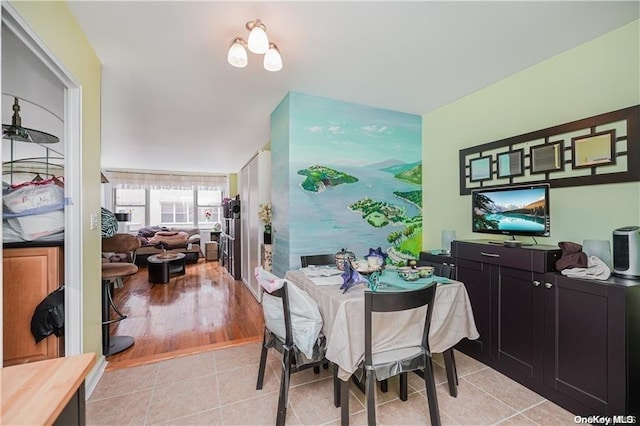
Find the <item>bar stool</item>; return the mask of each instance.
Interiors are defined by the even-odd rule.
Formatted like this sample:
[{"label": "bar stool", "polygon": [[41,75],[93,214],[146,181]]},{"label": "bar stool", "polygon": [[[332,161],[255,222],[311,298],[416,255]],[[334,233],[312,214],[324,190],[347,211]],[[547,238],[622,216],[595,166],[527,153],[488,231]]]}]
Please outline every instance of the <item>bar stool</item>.
[{"label": "bar stool", "polygon": [[[131,263],[102,263],[102,332],[103,354],[109,356],[124,351],[133,345],[134,341],[133,337],[127,336],[110,336],[109,325],[127,318],[127,316],[122,314],[114,304],[112,294],[114,281],[134,274],[138,271],[138,267]],[[111,320],[110,315],[109,306],[117,313],[118,318]]]}]

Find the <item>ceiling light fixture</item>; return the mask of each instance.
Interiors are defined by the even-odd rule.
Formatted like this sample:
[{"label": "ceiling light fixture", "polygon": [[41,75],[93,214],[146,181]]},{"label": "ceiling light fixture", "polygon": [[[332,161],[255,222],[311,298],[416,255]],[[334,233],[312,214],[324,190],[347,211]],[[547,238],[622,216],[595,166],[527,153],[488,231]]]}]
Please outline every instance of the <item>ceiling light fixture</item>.
[{"label": "ceiling light fixture", "polygon": [[246,28],[250,31],[248,38],[248,47],[251,52],[258,54],[265,54],[269,47],[269,41],[266,32],[266,26],[258,19],[254,20],[256,21],[251,21],[246,24]]},{"label": "ceiling light fixture", "polygon": [[263,65],[266,70],[274,72],[281,70],[283,66],[281,56],[277,47],[274,43],[269,43],[269,48],[265,54],[264,58]]},{"label": "ceiling light fixture", "polygon": [[28,128],[22,127],[21,121],[19,99],[18,97],[14,97],[14,103],[12,107],[14,112],[12,118],[12,124],[2,124],[3,132],[3,139],[17,140],[18,141],[36,143],[42,144],[57,143],[59,142],[59,138],[48,133]]},{"label": "ceiling light fixture", "polygon": [[235,38],[232,43],[229,49],[228,56],[228,62],[233,66],[239,68],[244,68],[248,63],[248,59],[247,52],[245,48],[246,44],[245,40],[241,38]]},{"label": "ceiling light fixture", "polygon": [[274,72],[282,69],[282,59],[279,50],[275,44],[270,42],[266,33],[266,27],[259,18],[254,21],[250,21],[246,23],[246,28],[249,30],[248,41],[241,37],[236,37],[231,43],[228,53],[227,59],[230,65],[238,68],[242,68],[246,67],[248,60],[247,49],[253,53],[260,54],[264,54],[263,66],[266,70]]}]

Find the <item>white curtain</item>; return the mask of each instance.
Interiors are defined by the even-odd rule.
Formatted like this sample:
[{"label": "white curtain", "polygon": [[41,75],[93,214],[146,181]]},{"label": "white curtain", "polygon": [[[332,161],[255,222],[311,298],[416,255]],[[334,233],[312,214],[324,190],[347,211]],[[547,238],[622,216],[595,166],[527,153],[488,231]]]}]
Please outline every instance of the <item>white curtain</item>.
[{"label": "white curtain", "polygon": [[108,169],[102,172],[107,178],[112,186],[116,188],[145,189],[209,189],[226,191],[228,184],[228,175],[220,175],[194,174],[183,172],[177,172],[171,173],[132,171]]}]

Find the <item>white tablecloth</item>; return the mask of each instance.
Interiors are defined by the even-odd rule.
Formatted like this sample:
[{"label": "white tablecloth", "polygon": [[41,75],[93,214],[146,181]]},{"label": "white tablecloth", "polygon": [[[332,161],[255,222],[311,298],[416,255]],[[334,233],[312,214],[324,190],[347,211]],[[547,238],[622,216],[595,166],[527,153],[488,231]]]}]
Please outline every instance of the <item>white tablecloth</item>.
[{"label": "white tablecloth", "polygon": [[[340,366],[339,377],[345,381],[354,373],[364,357],[364,296],[365,286],[359,285],[353,287],[343,294],[338,285],[315,285],[314,279],[297,270],[286,272],[286,280],[303,289],[317,302],[324,321],[323,332],[327,339],[327,347],[326,358]],[[443,352],[452,347],[463,338],[477,339],[479,334],[476,328],[469,298],[463,283],[452,280],[446,284],[438,284],[435,299],[429,336],[430,351],[437,353]],[[396,346],[419,345],[421,340],[426,307],[408,312],[394,313],[381,313],[374,316],[373,328],[374,352],[393,348],[392,340]]]}]

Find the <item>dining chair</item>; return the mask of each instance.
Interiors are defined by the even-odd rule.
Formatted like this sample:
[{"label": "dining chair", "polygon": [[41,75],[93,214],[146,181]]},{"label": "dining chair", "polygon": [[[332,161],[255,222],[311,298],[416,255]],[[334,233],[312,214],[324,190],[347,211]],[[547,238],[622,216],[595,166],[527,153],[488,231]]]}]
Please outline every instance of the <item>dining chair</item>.
[{"label": "dining chair", "polygon": [[[365,388],[368,424],[376,425],[375,400],[375,382],[384,380],[399,374],[401,393],[400,397],[403,401],[407,399],[407,372],[422,369],[428,401],[431,424],[435,426],[440,424],[440,419],[431,356],[428,339],[431,318],[436,288],[435,284],[418,290],[397,292],[365,292],[365,353],[364,360],[362,365],[365,371]],[[390,341],[387,346],[393,349],[373,353],[373,319],[374,313],[387,312],[396,312],[420,308],[427,306],[422,338],[419,345],[410,347],[402,346],[396,346]],[[348,422],[348,382],[342,381],[340,392],[341,417],[343,422]]]},{"label": "dining chair", "polygon": [[321,254],[319,255],[308,255],[300,257],[301,261],[301,267],[307,267],[311,265],[321,266],[322,265],[335,265],[335,254]]},{"label": "dining chair", "polygon": [[[443,354],[449,389],[450,396],[457,397],[457,388],[458,382],[457,369],[455,361],[454,352],[453,348],[448,348]],[[420,266],[430,266],[434,267],[434,275],[452,279],[455,279],[455,266],[451,264],[439,263],[423,260],[418,260],[417,265]],[[414,372],[422,378],[424,373],[420,370],[415,370]]]},{"label": "dining chair", "polygon": [[284,330],[284,336],[280,336],[265,326],[256,389],[262,390],[268,349],[272,347],[283,355],[282,365],[283,367],[281,377],[277,412],[276,425],[280,426],[285,424],[288,401],[288,391],[291,374],[311,368],[318,374],[320,366],[330,362],[324,357],[325,349],[325,339],[322,335],[313,349],[313,359],[308,359],[299,349],[294,342],[293,329],[293,321],[290,308],[289,296],[286,280],[281,288],[269,292],[265,289],[264,297],[272,296],[281,300],[283,308]]}]

